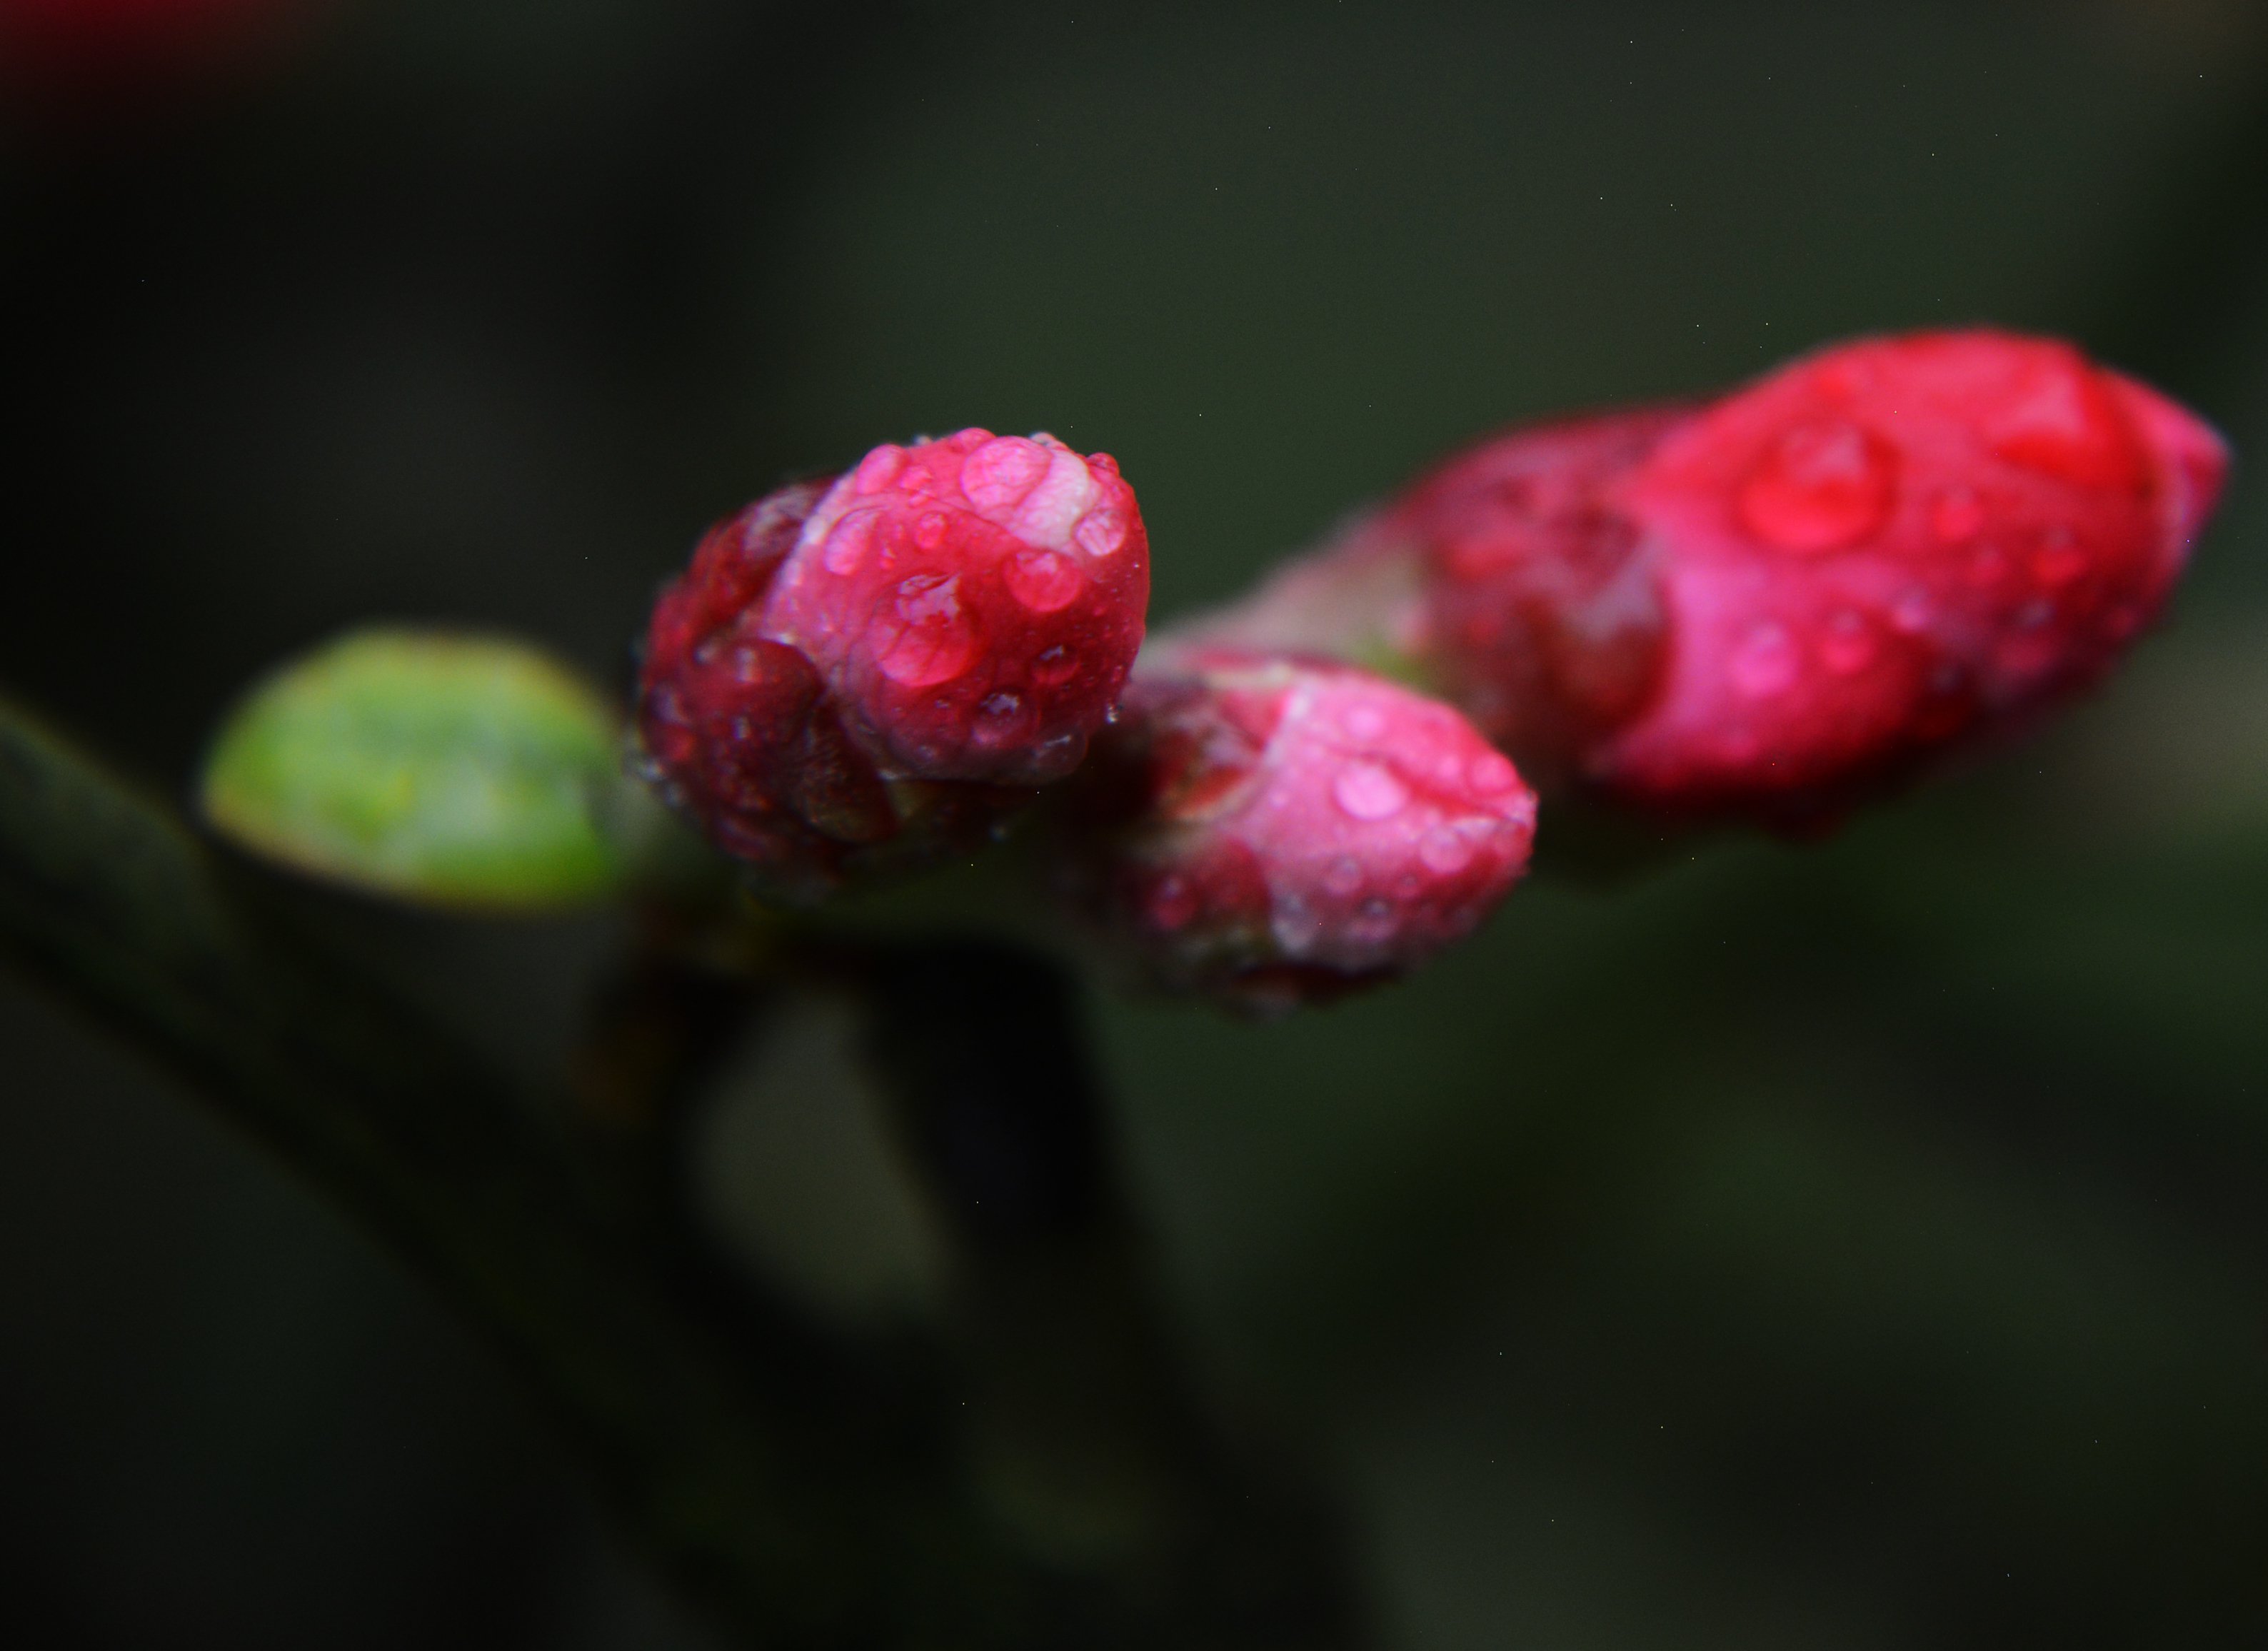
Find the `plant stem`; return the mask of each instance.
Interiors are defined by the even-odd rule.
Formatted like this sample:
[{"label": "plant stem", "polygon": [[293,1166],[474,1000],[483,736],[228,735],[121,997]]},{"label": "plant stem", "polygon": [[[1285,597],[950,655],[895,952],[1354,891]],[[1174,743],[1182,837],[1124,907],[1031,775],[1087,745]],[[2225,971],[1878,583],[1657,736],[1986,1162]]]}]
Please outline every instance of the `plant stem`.
[{"label": "plant stem", "polygon": [[[1078,1478],[1093,1457],[1144,1464],[1170,1487],[1159,1526],[1106,1540],[1103,1554],[1056,1551],[988,1491],[939,1357],[860,1342],[828,1330],[714,1258],[683,1221],[638,1205],[665,1183],[598,1174],[558,1124],[574,1115],[563,1098],[523,1095],[375,983],[313,947],[209,854],[172,813],[0,701],[0,946],[188,1080],[217,1109],[360,1220],[503,1351],[627,1531],[661,1569],[747,1645],[786,1647],[1134,1647],[1170,1623],[1174,1644],[1332,1647],[1347,1642],[1334,1582],[1307,1572],[1288,1596],[1246,1558],[1316,1549],[1257,1505],[1223,1517],[1221,1454],[1180,1396],[1102,1162],[1088,1082],[1060,983],[1045,971],[1023,981],[1027,1064],[1074,1098],[1069,1224],[1001,1240],[976,1226],[966,1366],[978,1398],[1007,1392],[1023,1370],[1057,1400],[1070,1391],[1046,1372],[1109,1373],[1079,1424],[1101,1427],[1069,1460]],[[930,995],[887,967],[872,975],[881,1061],[909,1117],[943,1118],[968,1071],[931,1045]],[[1256,1607],[1233,1584],[1261,1577]]]}]

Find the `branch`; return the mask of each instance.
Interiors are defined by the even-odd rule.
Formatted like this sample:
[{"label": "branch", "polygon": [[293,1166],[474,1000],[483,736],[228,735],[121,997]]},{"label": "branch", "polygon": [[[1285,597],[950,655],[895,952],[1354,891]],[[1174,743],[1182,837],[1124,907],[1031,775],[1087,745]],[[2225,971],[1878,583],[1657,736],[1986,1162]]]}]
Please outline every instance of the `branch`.
[{"label": "branch", "polygon": [[[965,1256],[958,1348],[970,1408],[941,1381],[942,1360],[847,1339],[720,1265],[696,1239],[634,1128],[563,1137],[564,1099],[518,1094],[443,1032],[259,910],[170,813],[0,702],[0,946],[192,1082],[219,1110],[350,1211],[504,1352],[627,1530],[664,1572],[750,1645],[802,1647],[1344,1647],[1354,1637],[1334,1551],[1310,1499],[1254,1462],[1187,1397],[1104,1154],[1104,1135],[1063,981],[1030,958],[966,947],[805,959],[850,976],[869,1001],[878,1066]],[[665,1021],[649,1072],[618,1050],[629,1087],[681,1088],[733,1010],[711,990],[684,993],[660,978],[625,1002]]]},{"label": "branch", "polygon": [[389,996],[247,912],[179,822],[18,712],[0,704],[0,945],[195,1084],[218,1109],[352,1212],[503,1349],[640,1546],[752,1645],[1012,1645],[1051,1586],[958,1495],[932,1385],[884,1368],[688,1252],[626,1231],[594,1201],[538,1108]]}]

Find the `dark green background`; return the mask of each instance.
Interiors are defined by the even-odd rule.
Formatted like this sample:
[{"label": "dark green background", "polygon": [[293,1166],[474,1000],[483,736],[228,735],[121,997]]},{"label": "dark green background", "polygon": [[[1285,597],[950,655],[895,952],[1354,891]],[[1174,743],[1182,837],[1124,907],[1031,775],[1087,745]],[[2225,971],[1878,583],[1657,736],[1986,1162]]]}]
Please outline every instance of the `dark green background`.
[{"label": "dark green background", "polygon": [[[8,400],[0,682],[177,792],[226,700],[264,666],[357,618],[475,622],[532,634],[617,681],[645,599],[702,526],[777,479],[923,430],[1043,428],[1119,457],[1152,526],[1160,615],[1222,595],[1436,452],[1492,424],[1564,407],[1703,389],[1847,333],[1974,320],[2065,333],[2199,406],[2246,452],[2268,447],[2268,18],[2245,0],[2048,4],[724,4],[722,0],[366,0],[319,12],[297,42],[173,94],[91,100],[13,87],[0,128],[0,379]],[[1390,1644],[1408,1651],[2257,1647],[2268,1637],[2268,516],[2242,475],[2174,616],[2111,688],[2043,737],[1808,848],[1726,838],[1609,887],[1539,879],[1472,943],[1403,988],[1268,1028],[1097,995],[1095,1024],[1174,1296],[1222,1381],[1316,1449],[1345,1494]],[[358,1238],[137,1062],[11,978],[0,995],[0,1640],[26,1647],[669,1647],[703,1642],[606,1544],[482,1356]],[[821,1013],[744,1084],[707,1178],[719,1227],[846,1312],[920,1311],[919,1234],[847,1115]],[[326,901],[326,920],[524,1069],[556,1064],[608,919],[481,928]],[[904,914],[982,903],[949,883]]]}]

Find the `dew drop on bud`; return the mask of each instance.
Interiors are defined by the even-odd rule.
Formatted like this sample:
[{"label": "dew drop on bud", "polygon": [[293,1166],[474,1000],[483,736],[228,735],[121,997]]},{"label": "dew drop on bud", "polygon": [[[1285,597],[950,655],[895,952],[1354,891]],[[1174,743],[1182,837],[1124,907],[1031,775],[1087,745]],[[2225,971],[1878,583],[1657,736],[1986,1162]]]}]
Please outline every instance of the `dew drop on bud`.
[{"label": "dew drop on bud", "polygon": [[1344,718],[1343,726],[1347,735],[1355,741],[1366,744],[1378,739],[1386,727],[1384,715],[1374,706],[1359,704],[1350,708]]},{"label": "dew drop on bud", "polygon": [[1332,794],[1338,807],[1354,819],[1369,822],[1385,820],[1397,814],[1410,800],[1409,788],[1387,769],[1371,763],[1356,763],[1343,770],[1333,781]]},{"label": "dew drop on bud", "polygon": [[2107,488],[2131,486],[2139,481],[2139,461],[2132,439],[2105,390],[2076,362],[2058,362],[2037,368],[2014,404],[1995,420],[1989,433],[1995,453],[2010,463],[2083,486]]},{"label": "dew drop on bud", "polygon": [[872,450],[861,461],[854,474],[854,490],[860,495],[873,494],[888,486],[897,476],[906,457],[904,449],[894,444],[885,444]]},{"label": "dew drop on bud", "polygon": [[1057,644],[1048,648],[1034,658],[1028,669],[1032,680],[1042,686],[1054,687],[1069,681],[1079,669],[1078,657],[1063,645]]},{"label": "dew drop on bud", "polygon": [[897,588],[894,619],[886,619],[877,627],[887,638],[876,661],[883,674],[910,688],[926,686],[953,679],[965,669],[975,650],[976,638],[968,619],[960,608],[956,592],[958,576],[917,575],[902,581]]},{"label": "dew drop on bud", "polygon": [[839,521],[829,533],[821,560],[826,572],[845,578],[857,572],[865,562],[879,519],[872,510],[856,512]]},{"label": "dew drop on bud", "polygon": [[1965,571],[1965,577],[1971,585],[1982,588],[1998,583],[2007,572],[2007,556],[1999,546],[1988,543],[1979,548],[1972,556]]},{"label": "dew drop on bud", "polygon": [[1785,628],[1767,621],[1753,628],[1734,654],[1729,667],[1734,684],[1743,695],[1758,699],[1781,691],[1793,684],[1798,674],[1799,661],[1796,650]]},{"label": "dew drop on bud", "polygon": [[1781,549],[1812,554],[1852,543],[1874,531],[1886,518],[1891,504],[1896,468],[1896,453],[1884,439],[1845,420],[1802,425],[1786,433],[1771,447],[1742,489],[1738,506],[1743,521],[1756,535]]},{"label": "dew drop on bud", "polygon": [[1927,593],[1918,586],[1911,586],[1900,593],[1893,601],[1889,612],[1891,625],[1900,632],[1910,635],[1918,633],[1926,629],[1934,616],[1934,607]]},{"label": "dew drop on bud", "polygon": [[1033,719],[1031,710],[1024,697],[1011,689],[1000,689],[988,696],[978,704],[973,723],[973,737],[981,746],[996,747],[1018,741],[1024,736]]},{"label": "dew drop on bud", "polygon": [[915,544],[923,550],[934,550],[944,540],[948,519],[941,512],[933,511],[923,513],[915,522],[912,534]]},{"label": "dew drop on bud", "polygon": [[1447,826],[1432,829],[1419,843],[1419,857],[1429,869],[1441,875],[1452,875],[1464,869],[1474,857],[1475,845],[1465,834]]},{"label": "dew drop on bud", "polygon": [[1062,609],[1076,599],[1086,581],[1073,560],[1049,549],[1027,549],[1015,554],[1005,564],[1004,577],[1011,593],[1020,604],[1034,613],[1049,613]]},{"label": "dew drop on bud", "polygon": [[1932,532],[1940,542],[1955,545],[1974,537],[1983,526],[1986,516],[1983,505],[1972,490],[1962,486],[1946,490],[1933,503],[1929,519]]},{"label": "dew drop on bud", "polygon": [[2059,526],[2051,529],[2030,560],[2031,571],[2041,583],[2052,587],[2066,585],[2088,571],[2089,561],[2087,552],[2073,543],[2070,528]]},{"label": "dew drop on bud", "polygon": [[1146,915],[1151,925],[1159,929],[1170,932],[1186,925],[1196,914],[1197,903],[1193,893],[1180,877],[1167,876],[1158,882],[1152,890],[1146,903]]},{"label": "dew drop on bud", "polygon": [[1104,505],[1090,511],[1079,520],[1073,532],[1073,541],[1088,555],[1100,558],[1111,555],[1123,545],[1129,529],[1124,512],[1114,505]]},{"label": "dew drop on bud", "polygon": [[1818,643],[1820,661],[1832,673],[1847,676],[1862,670],[1874,660],[1878,648],[1875,636],[1861,615],[1851,608],[1838,609],[1829,619]]},{"label": "dew drop on bud", "polygon": [[1049,468],[1048,453],[1036,443],[1020,437],[1001,437],[984,443],[965,457],[960,480],[963,493],[979,511],[990,512],[1011,509],[1029,492]]},{"label": "dew drop on bud", "polygon": [[1325,891],[1337,897],[1350,896],[1360,889],[1364,881],[1361,864],[1351,856],[1340,856],[1326,867],[1322,881]]},{"label": "dew drop on bud", "polygon": [[1520,783],[1517,770],[1510,760],[1499,753],[1489,752],[1473,759],[1468,770],[1469,782],[1476,793],[1484,796],[1497,796],[1514,789]]}]

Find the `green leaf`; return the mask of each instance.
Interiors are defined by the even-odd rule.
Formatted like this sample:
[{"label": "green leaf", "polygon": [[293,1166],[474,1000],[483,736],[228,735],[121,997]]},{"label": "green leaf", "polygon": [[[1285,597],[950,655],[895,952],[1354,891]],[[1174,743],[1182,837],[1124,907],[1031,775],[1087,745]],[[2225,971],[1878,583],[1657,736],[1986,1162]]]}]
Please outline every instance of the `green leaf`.
[{"label": "green leaf", "polygon": [[352,633],[279,670],[254,689],[224,725],[207,761],[201,793],[204,815],[218,831],[254,853],[363,889],[442,906],[531,910],[581,903],[612,892],[625,878],[628,851],[613,819],[626,805],[620,773],[622,721],[617,709],[581,676],[525,644],[495,638],[405,630],[371,630]]}]

